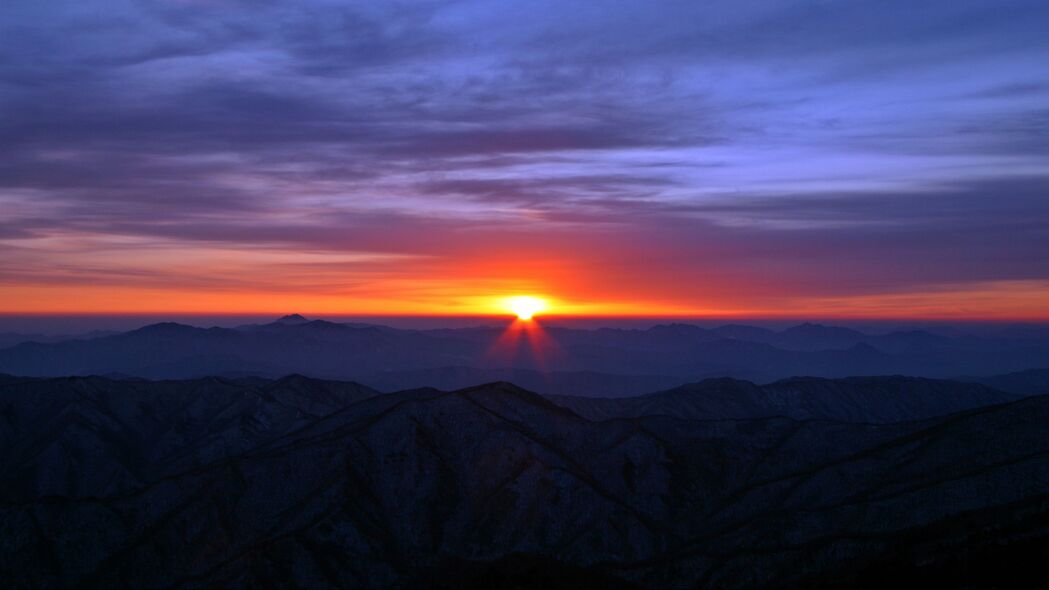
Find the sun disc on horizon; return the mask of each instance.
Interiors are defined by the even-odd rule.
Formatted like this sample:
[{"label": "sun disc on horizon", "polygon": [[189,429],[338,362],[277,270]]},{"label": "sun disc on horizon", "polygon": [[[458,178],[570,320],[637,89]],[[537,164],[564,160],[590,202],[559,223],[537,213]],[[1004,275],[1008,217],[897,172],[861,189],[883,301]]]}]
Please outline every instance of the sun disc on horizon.
[{"label": "sun disc on horizon", "polygon": [[547,308],[546,302],[539,298],[531,296],[518,296],[509,298],[506,302],[507,308],[517,316],[521,320],[531,320],[534,315],[543,311]]}]

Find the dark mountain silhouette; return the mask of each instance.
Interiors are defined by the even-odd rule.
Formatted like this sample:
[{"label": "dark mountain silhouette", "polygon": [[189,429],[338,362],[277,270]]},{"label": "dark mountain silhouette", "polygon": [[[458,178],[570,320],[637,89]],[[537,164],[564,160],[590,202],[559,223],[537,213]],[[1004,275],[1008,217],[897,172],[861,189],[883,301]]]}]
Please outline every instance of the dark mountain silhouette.
[{"label": "dark mountain silhouette", "polygon": [[297,314],[292,314],[286,315],[278,319],[275,323],[289,325],[306,323],[309,321],[303,315]]},{"label": "dark mountain silhouette", "polygon": [[780,416],[801,420],[824,419],[863,423],[887,423],[922,419],[1017,400],[1019,396],[990,388],[979,384],[896,376],[834,379],[810,378],[792,378],[761,386],[735,379],[711,379],[644,396],[610,399],[563,396],[551,397],[555,402],[587,418],[597,420],[631,417],[661,415],[700,420],[743,419]]},{"label": "dark mountain silhouette", "polygon": [[654,375],[628,375],[580,371],[576,372],[560,371],[541,371],[529,369],[489,369],[469,367],[442,367],[434,369],[423,369],[411,371],[392,371],[362,376],[359,381],[378,390],[393,391],[431,386],[445,390],[454,390],[494,381],[506,381],[515,383],[527,389],[553,395],[566,395],[579,394],[589,396],[622,397],[670,388],[681,383],[678,377]]},{"label": "dark mountain silhouette", "polygon": [[[447,588],[591,586],[657,588],[837,587],[884,580],[895,571],[957,579],[954,568],[969,555],[974,573],[1035,574],[1049,538],[1049,397],[997,403],[1009,396],[978,385],[901,379],[795,379],[763,387],[737,381],[705,382],[700,389],[705,399],[747,398],[738,408],[760,416],[706,420],[642,413],[595,421],[512,384],[494,383],[448,393],[428,388],[379,395],[361,385],[293,377],[276,380],[115,381],[101,378],[0,379],[0,575],[8,587],[175,587]],[[857,406],[874,398],[873,414],[907,421],[875,424]],[[965,404],[992,403],[957,413],[928,417],[938,399],[944,412]],[[646,396],[644,404],[667,397],[698,395],[687,390]],[[771,416],[770,406],[804,415],[807,419]],[[588,400],[608,404],[619,414],[626,400]]]},{"label": "dark mountain silhouette", "polygon": [[834,378],[856,375],[896,374],[937,378],[1000,374],[1049,366],[1049,339],[950,337],[915,331],[871,336],[848,329],[806,323],[780,332],[737,325],[708,329],[686,324],[659,325],[645,330],[603,328],[596,331],[545,326],[542,349],[531,351],[526,338],[509,348],[499,340],[506,334],[504,326],[430,330],[406,330],[374,325],[311,320],[295,313],[270,323],[228,328],[201,328],[166,322],[115,335],[46,343],[24,343],[0,350],[0,372],[31,376],[99,375],[112,374],[154,379],[182,379],[216,375],[276,377],[294,372],[321,378],[355,380],[387,391],[424,385],[456,388],[501,379],[523,382],[543,393],[599,396],[634,395],[710,377],[731,377],[766,383],[798,374]]},{"label": "dark mountain silhouette", "polygon": [[1049,369],[1033,369],[1024,371],[982,378],[970,378],[965,380],[979,383],[1008,392],[1021,395],[1038,395],[1049,394]]},{"label": "dark mountain silhouette", "polygon": [[810,323],[803,324],[789,328],[777,334],[771,343],[793,350],[817,350],[849,348],[866,341],[867,336],[859,331],[840,327],[832,327]]},{"label": "dark mountain silhouette", "polygon": [[769,329],[746,325],[738,324],[728,324],[712,329],[711,331],[725,338],[756,342],[771,343],[776,339],[777,332]]},{"label": "dark mountain silhouette", "polygon": [[718,334],[728,338],[768,344],[785,350],[806,351],[814,351],[851,348],[859,344],[866,344],[886,353],[914,353],[924,351],[965,348],[972,346],[980,347],[981,340],[970,337],[956,337],[952,338],[919,330],[898,331],[880,335],[869,335],[853,329],[810,323],[804,323],[779,332],[757,327],[735,324],[723,326],[712,330]]},{"label": "dark mountain silhouette", "polygon": [[76,339],[93,339],[116,334],[117,332],[105,330],[95,330],[77,334],[44,334],[12,332],[4,332],[0,333],[0,349],[9,347],[26,342],[57,342]]}]

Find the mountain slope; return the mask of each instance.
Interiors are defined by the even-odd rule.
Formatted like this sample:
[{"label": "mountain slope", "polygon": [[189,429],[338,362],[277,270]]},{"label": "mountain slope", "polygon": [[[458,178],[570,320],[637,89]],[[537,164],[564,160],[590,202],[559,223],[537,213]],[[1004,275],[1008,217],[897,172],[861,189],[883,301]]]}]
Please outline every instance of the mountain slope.
[{"label": "mountain slope", "polygon": [[600,397],[616,397],[644,394],[672,387],[681,383],[681,379],[673,376],[649,375],[628,375],[582,371],[542,371],[526,369],[484,369],[460,366],[408,371],[390,371],[362,376],[359,381],[378,390],[393,391],[429,386],[447,390],[459,389],[495,381],[510,381],[530,390],[552,395],[559,394]]},{"label": "mountain slope", "polygon": [[352,383],[317,381],[294,376],[255,387],[234,381],[212,378],[186,382],[115,381],[96,377],[17,381],[0,385],[0,476],[7,484],[0,497],[63,496],[101,496],[136,488],[150,481],[249,450],[302,427],[349,404],[378,395],[374,390]]},{"label": "mountain slope", "polygon": [[[1008,523],[1023,522],[1023,542],[1045,541],[1047,508],[1039,499],[1049,493],[1049,398],[1031,398],[922,421],[887,424],[863,424],[782,418],[700,421],[664,416],[641,416],[594,422],[514,385],[498,383],[448,393],[427,389],[375,396],[364,390],[339,399],[339,385],[295,378],[277,387],[282,395],[223,381],[169,383],[56,380],[1,386],[4,439],[39,442],[5,450],[0,527],[0,574],[14,587],[71,586],[144,588],[255,587],[275,584],[317,588],[463,585],[479,587],[483,579],[536,579],[536,565],[589,581],[611,576],[647,588],[780,586],[842,576],[893,548],[931,546],[956,550],[1019,541]],[[230,409],[243,420],[189,428],[175,450],[155,427],[171,396],[191,400],[250,400]],[[60,447],[103,465],[116,463],[132,474],[116,485],[96,473],[95,466],[39,449]],[[22,398],[47,399],[45,421],[7,417]],[[958,536],[952,518],[980,521],[981,540]],[[26,473],[62,474],[45,480],[47,487],[7,486]],[[55,430],[55,419],[73,414],[99,436],[83,436],[81,426]],[[245,445],[218,445],[205,433],[218,429]],[[303,408],[332,410],[323,417]]]},{"label": "mountain slope", "polygon": [[663,415],[702,420],[721,419],[743,419],[780,416],[802,420],[822,419],[852,422],[882,423],[917,420],[1015,400],[1020,397],[978,384],[897,376],[882,377],[858,377],[839,379],[793,378],[761,386],[745,381],[730,379],[710,379],[649,395],[614,399],[589,398],[570,396],[551,396],[555,402],[593,420],[628,417]]},{"label": "mountain slope", "polygon": [[1033,369],[1024,371],[982,378],[965,379],[1019,395],[1040,395],[1049,394],[1049,369]]}]

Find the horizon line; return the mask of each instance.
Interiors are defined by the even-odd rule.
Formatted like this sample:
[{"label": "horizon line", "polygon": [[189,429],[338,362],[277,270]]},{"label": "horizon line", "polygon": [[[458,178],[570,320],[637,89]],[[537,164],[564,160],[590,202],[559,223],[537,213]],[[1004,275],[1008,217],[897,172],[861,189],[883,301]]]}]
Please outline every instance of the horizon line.
[{"label": "horizon line", "polygon": [[[534,317],[537,321],[546,322],[564,320],[612,320],[739,321],[798,321],[802,322],[821,321],[962,323],[1006,323],[1049,324],[1049,317],[999,316],[948,316],[846,315],[834,314],[823,316],[808,314],[786,314],[782,315],[762,314],[568,314],[545,313]],[[219,317],[232,318],[242,317],[247,318],[270,317],[277,319],[290,315],[300,315],[308,318],[413,319],[461,319],[512,320],[513,314],[487,313],[371,313],[290,311],[227,312],[177,311],[154,311],[105,312],[99,311],[35,311],[31,312],[9,311],[0,311],[0,318],[33,318],[94,317],[101,318],[170,317],[215,318]]]}]

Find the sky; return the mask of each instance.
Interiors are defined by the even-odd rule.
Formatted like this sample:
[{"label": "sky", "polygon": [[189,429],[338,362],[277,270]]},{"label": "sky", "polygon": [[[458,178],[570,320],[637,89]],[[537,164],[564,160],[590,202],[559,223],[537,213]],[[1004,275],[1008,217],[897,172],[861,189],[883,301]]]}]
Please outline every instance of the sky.
[{"label": "sky", "polygon": [[507,296],[529,294],[547,298],[552,313],[626,316],[1049,319],[1049,4],[1044,0],[420,1],[118,0],[6,0],[0,4],[0,313],[311,313],[368,315],[493,313]]}]

